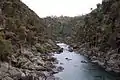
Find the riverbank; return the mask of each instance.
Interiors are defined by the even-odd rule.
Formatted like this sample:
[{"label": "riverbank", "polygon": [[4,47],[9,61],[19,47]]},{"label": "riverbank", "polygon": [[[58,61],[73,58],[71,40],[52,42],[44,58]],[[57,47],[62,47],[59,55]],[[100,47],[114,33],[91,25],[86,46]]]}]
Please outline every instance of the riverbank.
[{"label": "riverbank", "polygon": [[103,68],[107,71],[110,72],[114,72],[118,75],[120,75],[120,63],[119,65],[120,59],[119,61],[120,54],[117,53],[117,50],[109,50],[109,51],[105,53],[100,51],[99,50],[97,47],[90,48],[89,45],[90,44],[84,43],[86,44],[79,45],[75,44],[71,44],[71,45],[75,51],[79,51],[77,52],[89,58],[91,61],[92,62],[97,64]]},{"label": "riverbank", "polygon": [[16,54],[12,55],[12,56],[9,60],[9,62],[0,62],[0,79],[3,80],[53,80],[56,78],[52,75],[55,73],[55,69],[58,68],[53,64],[57,62],[56,58],[53,57],[53,53],[42,53],[38,52],[36,48],[35,47],[33,48],[22,48],[21,53],[22,54]]}]

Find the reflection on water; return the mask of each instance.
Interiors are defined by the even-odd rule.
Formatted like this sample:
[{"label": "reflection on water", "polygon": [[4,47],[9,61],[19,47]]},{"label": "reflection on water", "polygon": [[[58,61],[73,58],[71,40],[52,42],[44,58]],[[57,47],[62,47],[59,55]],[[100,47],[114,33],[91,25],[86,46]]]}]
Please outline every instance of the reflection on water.
[{"label": "reflection on water", "polygon": [[115,77],[109,74],[103,70],[102,70],[97,66],[96,65],[89,62],[84,56],[77,54],[74,52],[69,52],[68,49],[68,45],[67,45],[63,43],[59,43],[58,45],[62,48],[64,48],[64,49],[63,53],[59,54],[55,54],[55,57],[59,60],[59,64],[56,65],[60,66],[64,67],[64,68],[63,72],[61,72],[57,74],[54,75],[57,77],[59,77],[64,80],[115,80]]}]

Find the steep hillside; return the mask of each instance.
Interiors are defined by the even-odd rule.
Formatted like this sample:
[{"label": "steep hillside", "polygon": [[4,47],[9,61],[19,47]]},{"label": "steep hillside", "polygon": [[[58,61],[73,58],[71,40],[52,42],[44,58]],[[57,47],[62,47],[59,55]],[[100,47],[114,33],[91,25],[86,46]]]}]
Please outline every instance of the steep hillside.
[{"label": "steep hillside", "polygon": [[89,14],[85,15],[82,22],[78,20],[75,19],[72,21],[77,22],[74,26],[74,32],[73,37],[71,41],[73,41],[70,43],[77,43],[77,45],[73,44],[71,45],[74,45],[74,48],[77,48],[87,56],[94,62],[99,64],[100,65],[108,71],[120,72],[120,54],[120,20],[119,22],[120,16],[120,1],[118,0],[103,0],[102,4],[97,4],[97,8],[94,10]]},{"label": "steep hillside", "polygon": [[[0,0],[0,80],[38,80],[38,78],[42,78],[40,77],[46,78],[46,75],[42,72],[45,71],[52,71],[52,68],[56,67],[54,66],[53,65],[53,61],[55,61],[55,59],[50,56],[52,55],[48,54],[48,53],[57,49],[57,47],[52,40],[48,38],[46,32],[45,33],[46,27],[46,26],[41,18],[40,18],[31,10],[23,3],[19,0]],[[35,79],[30,79],[30,78],[34,78]]]},{"label": "steep hillside", "polygon": [[52,39],[62,41],[67,37],[71,36],[72,27],[69,23],[72,18],[73,17],[61,16],[59,17],[48,17],[44,18],[44,21],[47,25],[47,31],[50,39],[51,37]]}]

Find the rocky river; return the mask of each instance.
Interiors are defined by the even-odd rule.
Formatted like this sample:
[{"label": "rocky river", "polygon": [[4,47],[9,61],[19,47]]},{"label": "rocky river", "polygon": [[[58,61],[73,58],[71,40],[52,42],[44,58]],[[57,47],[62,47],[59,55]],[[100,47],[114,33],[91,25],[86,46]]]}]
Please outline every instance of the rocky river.
[{"label": "rocky river", "polygon": [[63,80],[120,80],[119,78],[114,75],[107,72],[96,64],[91,63],[90,60],[89,60],[85,57],[84,56],[79,54],[76,52],[69,51],[69,47],[68,49],[69,46],[63,43],[58,43],[58,44],[62,49],[63,47],[63,52],[60,54],[55,54],[54,57],[57,58],[57,59],[59,63],[57,64],[56,65],[56,66],[60,66],[64,68],[65,69],[57,74],[55,74],[55,77],[59,77]]}]

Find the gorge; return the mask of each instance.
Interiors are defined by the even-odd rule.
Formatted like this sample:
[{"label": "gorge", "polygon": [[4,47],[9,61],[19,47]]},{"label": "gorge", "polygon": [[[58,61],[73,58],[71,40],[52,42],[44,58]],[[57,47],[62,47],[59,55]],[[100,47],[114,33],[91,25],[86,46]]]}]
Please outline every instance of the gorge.
[{"label": "gorge", "polygon": [[120,14],[120,0],[103,0],[101,4],[97,4],[97,8],[92,10],[89,14],[78,16],[73,17],[65,16],[56,17],[51,16],[43,18],[41,18],[32,10],[20,0],[0,0],[0,80],[62,80],[116,80],[120,80],[120,27],[120,20],[119,22]]}]

